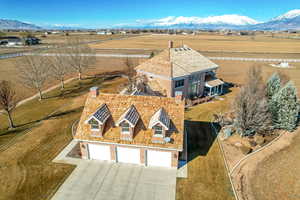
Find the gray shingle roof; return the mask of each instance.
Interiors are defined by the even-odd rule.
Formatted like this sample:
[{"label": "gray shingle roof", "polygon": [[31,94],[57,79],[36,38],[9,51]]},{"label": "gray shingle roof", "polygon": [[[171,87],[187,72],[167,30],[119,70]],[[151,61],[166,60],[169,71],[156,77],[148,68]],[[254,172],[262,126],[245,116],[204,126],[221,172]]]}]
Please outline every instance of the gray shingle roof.
[{"label": "gray shingle roof", "polygon": [[203,71],[203,70],[207,71],[212,70],[218,68],[218,65],[214,63],[204,56],[202,55],[198,52],[188,47],[184,47],[180,48],[174,48],[170,49],[170,55],[171,61],[173,65],[173,68],[172,73],[173,71],[172,77],[178,77],[188,75],[194,72]]},{"label": "gray shingle roof", "polygon": [[134,127],[137,123],[140,117],[140,116],[137,110],[134,105],[131,105],[127,110],[120,118],[117,123],[117,126],[119,126],[124,120],[128,122],[131,126],[132,127]]},{"label": "gray shingle roof", "polygon": [[149,128],[153,128],[153,126],[154,126],[158,123],[159,123],[163,126],[164,126],[166,130],[169,130],[170,126],[170,119],[167,113],[164,108],[160,108],[152,117],[149,123]]},{"label": "gray shingle roof", "polygon": [[100,108],[98,108],[96,112],[91,116],[89,117],[87,121],[89,121],[93,118],[97,120],[99,123],[104,124],[105,122],[110,116],[111,115],[109,110],[106,104],[102,104]]}]

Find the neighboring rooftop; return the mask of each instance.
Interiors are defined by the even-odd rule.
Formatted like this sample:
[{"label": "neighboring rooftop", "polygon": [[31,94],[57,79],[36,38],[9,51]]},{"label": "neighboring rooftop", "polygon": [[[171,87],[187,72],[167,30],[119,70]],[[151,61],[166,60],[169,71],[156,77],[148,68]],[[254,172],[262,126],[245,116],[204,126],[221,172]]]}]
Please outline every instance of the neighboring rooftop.
[{"label": "neighboring rooftop", "polygon": [[[102,93],[95,97],[93,97],[90,93],[87,99],[74,139],[114,143],[129,144],[154,147],[169,148],[182,150],[183,146],[184,118],[184,102],[179,102],[175,98],[171,98],[152,96],[137,96],[113,94],[104,94]],[[111,115],[107,122],[108,124],[105,129],[103,137],[104,138],[91,136],[90,126],[85,121],[104,105],[106,105]],[[170,135],[172,142],[163,144],[152,143],[153,131],[148,128],[151,120],[157,120],[169,127]],[[129,117],[131,121],[131,116],[137,116],[138,113],[139,117],[136,126],[134,135],[132,141],[120,140],[120,127],[115,126],[122,117]]]},{"label": "neighboring rooftop", "polygon": [[169,48],[165,50],[158,55],[136,67],[136,69],[141,71],[151,73],[162,76],[165,78],[171,78],[184,76],[189,75],[194,72],[203,71],[210,71],[218,68],[218,65],[214,63],[207,58],[196,51],[186,46],[179,48]]}]

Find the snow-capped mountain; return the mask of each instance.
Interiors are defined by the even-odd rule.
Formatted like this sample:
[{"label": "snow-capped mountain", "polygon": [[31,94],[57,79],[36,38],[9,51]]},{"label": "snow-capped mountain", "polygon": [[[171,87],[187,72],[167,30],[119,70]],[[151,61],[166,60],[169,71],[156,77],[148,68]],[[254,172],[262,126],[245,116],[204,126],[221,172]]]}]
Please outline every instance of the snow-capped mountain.
[{"label": "snow-capped mountain", "polygon": [[284,14],[274,18],[267,22],[249,26],[249,29],[262,30],[300,30],[300,9],[295,9],[297,10],[292,10]]},{"label": "snow-capped mountain", "polygon": [[266,22],[259,22],[256,20],[246,16],[237,15],[233,14],[231,15],[227,15],[204,17],[187,17],[183,16],[177,17],[172,16],[164,18],[153,20],[139,20],[132,24],[129,24],[126,26],[123,25],[122,27],[139,28],[167,28],[172,29],[172,28],[195,29],[226,29],[249,30],[289,30],[293,29],[300,30],[300,9],[296,9],[288,12],[284,14],[274,18]]},{"label": "snow-capped mountain", "polygon": [[214,29],[231,28],[236,28],[240,26],[250,25],[254,25],[259,23],[259,22],[251,18],[246,16],[234,15],[222,15],[220,16],[213,16],[201,18],[202,17],[187,17],[181,16],[177,17],[171,16],[165,18],[153,20],[139,20],[135,23],[127,26],[135,27],[144,28],[199,28],[210,29],[210,28]]},{"label": "snow-capped mountain", "polygon": [[275,21],[287,19],[290,19],[300,16],[300,9],[294,9],[296,10],[292,10],[284,14],[279,16],[272,19],[271,21]]},{"label": "snow-capped mountain", "polygon": [[149,21],[147,25],[160,26],[171,26],[181,24],[193,24],[197,25],[202,24],[219,24],[238,25],[236,26],[245,25],[255,24],[259,23],[255,20],[251,18],[245,16],[235,15],[223,15],[221,16],[212,16],[204,18],[196,17],[186,17],[182,16],[178,17],[168,17],[156,20]]},{"label": "snow-capped mountain", "polygon": [[18,29],[22,30],[20,29],[27,30],[34,30],[41,29],[41,28],[35,25],[27,23],[21,22],[16,20],[0,19],[0,30],[3,29],[14,29],[16,30]]}]

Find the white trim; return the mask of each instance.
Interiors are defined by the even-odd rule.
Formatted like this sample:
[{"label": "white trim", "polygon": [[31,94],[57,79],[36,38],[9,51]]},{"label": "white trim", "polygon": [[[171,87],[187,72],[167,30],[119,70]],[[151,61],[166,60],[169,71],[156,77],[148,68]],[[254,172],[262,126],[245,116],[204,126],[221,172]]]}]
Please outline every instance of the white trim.
[{"label": "white trim", "polygon": [[158,124],[160,124],[163,128],[164,126],[165,130],[169,130],[170,129],[158,120],[156,120],[155,122],[154,120],[152,127],[150,123],[148,127],[149,128],[155,130],[152,128]]},{"label": "white trim", "polygon": [[[124,118],[124,119],[121,120],[116,123],[116,126],[121,127],[120,124],[125,121],[129,124],[131,128],[134,128],[136,126],[131,123],[131,122]],[[121,132],[122,132],[122,131],[121,130]]]},{"label": "white trim", "polygon": [[108,142],[97,141],[89,140],[77,139],[73,139],[76,141],[95,143],[106,144],[111,144],[121,146],[126,146],[140,148],[157,149],[171,151],[180,151],[180,153],[183,149],[167,148],[158,147],[154,147],[142,145],[125,144],[118,143]]}]

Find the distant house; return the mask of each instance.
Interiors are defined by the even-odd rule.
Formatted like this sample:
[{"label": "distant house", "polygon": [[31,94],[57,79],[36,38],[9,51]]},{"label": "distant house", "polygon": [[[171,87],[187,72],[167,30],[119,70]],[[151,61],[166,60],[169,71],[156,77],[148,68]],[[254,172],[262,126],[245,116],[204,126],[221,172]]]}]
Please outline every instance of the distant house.
[{"label": "distant house", "polygon": [[179,48],[174,48],[172,40],[169,43],[169,48],[158,55],[150,59],[136,67],[137,75],[146,77],[146,88],[141,89],[149,93],[170,97],[175,97],[176,93],[181,92],[185,98],[190,98],[206,96],[213,96],[223,94],[223,84],[225,83],[216,77],[216,70],[218,69],[218,65],[214,63],[196,51],[185,45]]},{"label": "distant house", "polygon": [[99,94],[98,87],[92,87],[86,101],[74,139],[78,141],[80,145],[82,159],[104,160],[123,163],[129,163],[150,166],[170,167],[177,168],[180,159],[186,159],[183,152],[187,149],[184,146],[184,102],[179,98],[172,98],[152,96],[140,96],[113,94]]},{"label": "distant house", "polygon": [[21,38],[13,36],[9,36],[5,37],[0,37],[0,44],[3,45],[10,46],[14,46],[23,45],[23,42]]},{"label": "distant house", "polygon": [[114,33],[110,31],[100,31],[96,33],[99,35],[111,35]]}]

